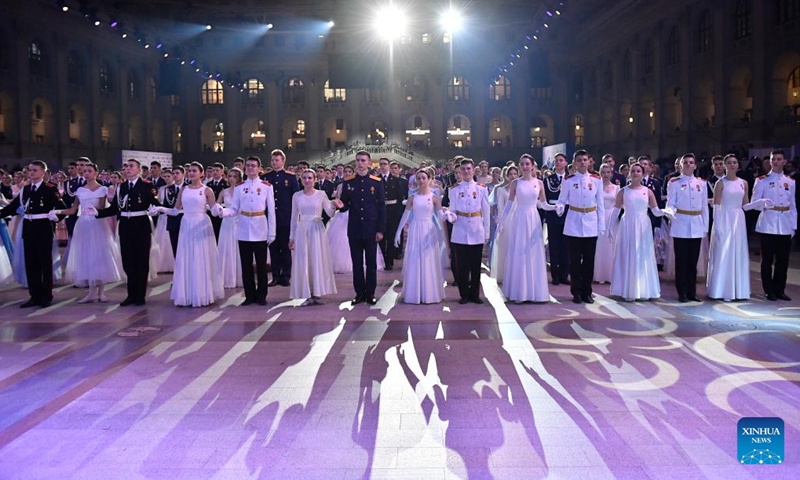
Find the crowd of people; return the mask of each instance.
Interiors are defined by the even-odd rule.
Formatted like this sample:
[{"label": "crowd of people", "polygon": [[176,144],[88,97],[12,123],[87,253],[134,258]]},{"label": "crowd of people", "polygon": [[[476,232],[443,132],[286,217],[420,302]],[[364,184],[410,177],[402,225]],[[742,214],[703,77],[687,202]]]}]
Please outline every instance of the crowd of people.
[{"label": "crowd of people", "polygon": [[[312,166],[302,161],[289,166],[282,150],[273,150],[267,167],[259,157],[237,158],[230,169],[219,163],[206,167],[197,162],[164,168],[157,161],[145,166],[137,159],[126,159],[120,172],[104,172],[84,157],[68,165],[66,179],[51,175],[45,162],[34,161],[0,188],[3,218],[11,218],[9,225],[0,220],[0,284],[18,283],[27,287],[31,298],[20,307],[50,306],[54,281],[59,279],[90,290],[80,303],[107,302],[104,285],[125,280],[128,294],[120,305],[145,305],[148,282],[159,273],[172,272],[171,300],[178,306],[207,306],[225,297],[225,288],[244,288],[244,305],[266,305],[268,287],[288,286],[290,298],[303,300],[302,306],[321,304],[337,290],[335,274],[352,274],[355,304],[376,304],[377,271],[402,267],[401,301],[417,305],[443,302],[449,267],[461,303],[483,304],[480,282],[484,258],[508,302],[551,302],[550,285],[568,284],[573,303],[593,303],[596,283],[610,283],[609,294],[630,301],[660,298],[662,278],[673,276],[679,302],[702,301],[697,290],[698,276],[706,275],[706,298],[727,301],[750,299],[749,224],[753,224],[760,243],[762,289],[768,301],[787,300],[786,285],[790,247],[798,225],[795,180],[785,171],[786,153],[775,149],[762,164],[765,171],[750,183],[735,154],[711,158],[709,178],[697,175],[697,160],[691,152],[676,158],[674,171],[663,176],[648,156],[632,157],[618,169],[613,155],[604,155],[599,166],[586,150],[577,150],[571,158],[559,153],[545,169],[528,153],[500,168],[457,155],[442,166],[424,165],[404,172],[400,164],[381,157],[375,166],[369,152],[357,151],[354,165]],[[54,225],[63,219],[70,239],[62,255],[54,234]]]}]

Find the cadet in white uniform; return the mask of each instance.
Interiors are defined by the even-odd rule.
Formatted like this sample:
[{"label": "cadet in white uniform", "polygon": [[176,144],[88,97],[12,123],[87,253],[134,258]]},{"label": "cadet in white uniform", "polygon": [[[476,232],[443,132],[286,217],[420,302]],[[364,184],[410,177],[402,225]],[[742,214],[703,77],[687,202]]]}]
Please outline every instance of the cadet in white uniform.
[{"label": "cadet in white uniform", "polygon": [[459,303],[464,304],[470,301],[477,304],[485,303],[480,297],[480,282],[481,260],[484,243],[488,241],[490,233],[490,209],[488,199],[488,193],[486,187],[474,181],[474,162],[470,159],[463,159],[460,164],[462,182],[449,188],[450,207],[446,214],[449,222],[453,224],[451,239],[451,246],[455,255],[455,267],[454,276],[458,286],[460,297]]},{"label": "cadet in white uniform", "polygon": [[[269,182],[261,180],[258,175],[261,167],[261,159],[253,155],[245,160],[245,172],[247,179],[235,188],[230,208],[218,208],[214,215],[226,217],[239,215],[236,232],[242,266],[242,280],[244,288],[245,299],[242,305],[258,304],[266,306],[267,286],[267,245],[276,239],[275,202],[273,188]],[[254,279],[253,264],[254,258],[256,263],[255,282]]]},{"label": "cadet in white uniform", "polygon": [[761,248],[761,275],[763,288],[768,300],[773,301],[779,299],[787,301],[792,300],[785,293],[791,243],[797,227],[796,183],[782,172],[786,162],[783,150],[774,150],[770,156],[771,172],[757,179],[753,189],[752,202],[763,199],[768,206],[762,208],[756,226],[756,231],[760,234]]},{"label": "cadet in white uniform", "polygon": [[578,172],[563,179],[559,196],[556,205],[556,212],[562,216],[568,205],[568,211],[564,226],[563,233],[567,241],[571,282],[570,287],[574,303],[594,303],[592,296],[592,283],[594,275],[594,265],[597,237],[605,232],[605,221],[602,179],[597,175],[588,173],[588,153],[584,150],[577,150],[573,156],[573,162]]},{"label": "cadet in white uniform", "polygon": [[664,210],[664,214],[671,220],[671,228],[670,233],[673,238],[675,261],[675,283],[679,298],[679,302],[684,303],[688,301],[701,301],[696,293],[697,273],[697,265],[699,257],[702,239],[708,232],[709,217],[707,188],[706,181],[694,176],[696,165],[695,157],[690,153],[682,156],[680,162],[682,175],[671,179],[668,185],[667,206]]}]

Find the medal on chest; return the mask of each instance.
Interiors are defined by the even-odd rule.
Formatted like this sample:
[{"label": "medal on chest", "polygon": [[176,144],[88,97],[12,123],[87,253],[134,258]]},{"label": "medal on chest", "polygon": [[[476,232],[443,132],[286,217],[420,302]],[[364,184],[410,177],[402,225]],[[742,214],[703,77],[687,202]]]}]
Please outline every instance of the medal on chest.
[{"label": "medal on chest", "polygon": [[370,189],[370,194],[373,194],[374,196],[375,191],[375,187],[373,186],[371,186]]},{"label": "medal on chest", "polygon": [[592,191],[593,189],[593,184],[591,183],[589,183],[587,184],[588,190]]},{"label": "medal on chest", "polygon": [[257,195],[261,196],[260,195],[261,191],[261,188],[257,188]]},{"label": "medal on chest", "polygon": [[477,191],[472,191],[472,198],[475,199],[477,198]]}]

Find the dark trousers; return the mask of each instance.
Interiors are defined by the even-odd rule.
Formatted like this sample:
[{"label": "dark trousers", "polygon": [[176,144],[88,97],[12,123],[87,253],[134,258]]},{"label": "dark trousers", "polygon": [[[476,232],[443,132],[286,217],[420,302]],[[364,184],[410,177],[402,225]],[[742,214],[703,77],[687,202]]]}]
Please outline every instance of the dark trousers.
[{"label": "dark trousers", "polygon": [[760,233],[761,265],[761,270],[762,286],[765,294],[771,294],[778,295],[785,294],[785,291],[791,244],[791,235],[777,235]]},{"label": "dark trousers", "polygon": [[145,301],[149,271],[149,261],[151,242],[151,225],[148,217],[120,217],[119,224],[120,248],[123,267],[127,277],[127,289],[128,299],[135,301]]},{"label": "dark trousers", "polygon": [[397,255],[398,250],[394,245],[394,240],[404,208],[400,203],[400,209],[397,208],[398,205],[391,205],[386,207],[386,232],[383,239],[379,244],[384,257],[385,266],[388,268],[393,268],[394,261]]},{"label": "dark trousers", "polygon": [[[351,257],[353,268],[353,284],[356,295],[364,295],[368,297],[374,297],[377,283],[377,264],[376,260],[377,250],[377,243],[374,238],[352,237],[348,237]],[[364,270],[364,264],[366,264],[366,273]]]},{"label": "dark trousers", "polygon": [[[267,241],[238,241],[242,270],[242,280],[244,289],[245,299],[253,301],[265,300],[268,292],[267,279]],[[254,273],[253,263],[255,259],[256,268]]]},{"label": "dark trousers", "polygon": [[597,237],[575,237],[564,235],[569,252],[569,271],[571,279],[570,289],[573,296],[581,296],[579,297],[591,296],[592,292],[592,284],[594,273],[594,265]]},{"label": "dark trousers", "polygon": [[675,282],[678,295],[682,297],[692,297],[696,296],[697,271],[697,267],[701,246],[702,238],[673,238],[675,258]]},{"label": "dark trousers", "polygon": [[77,213],[76,215],[71,215],[66,217],[64,221],[67,227],[68,235],[69,238],[71,238],[73,234],[75,225],[77,221],[78,217]]},{"label": "dark trousers", "polygon": [[563,232],[564,224],[548,224],[548,239],[550,262],[550,269],[552,280],[562,282],[566,281],[569,273],[569,260],[568,251],[565,238]]},{"label": "dark trousers", "polygon": [[218,242],[219,236],[222,220],[223,219],[218,217],[212,216],[210,216],[211,221],[215,236],[216,241]]},{"label": "dark trousers", "polygon": [[167,222],[167,230],[169,234],[171,244],[174,257],[178,256],[177,255],[179,232],[183,214],[180,214],[176,216],[168,216],[163,220]]},{"label": "dark trousers", "polygon": [[[450,266],[451,271],[453,274],[455,282],[458,283],[458,280],[456,274],[456,256],[454,247],[451,242],[449,254]],[[446,231],[447,240],[449,243],[452,235],[453,224],[449,222],[445,222],[447,233]]]},{"label": "dark trousers", "polygon": [[273,280],[282,280],[289,281],[291,277],[291,272],[292,262],[291,251],[289,247],[290,226],[278,226],[276,229],[276,240],[269,244],[270,261]]},{"label": "dark trousers", "polygon": [[[35,302],[52,301],[53,273],[53,259],[52,255],[53,241],[53,232],[49,220],[45,219],[38,220],[22,220],[25,269],[30,297]],[[46,225],[31,225],[35,222],[46,222]]]},{"label": "dark trousers", "polygon": [[455,263],[454,276],[457,283],[460,297],[466,299],[471,299],[478,298],[480,294],[480,286],[481,260],[483,248],[483,244],[469,245],[465,244],[451,243],[451,248],[454,252],[455,258]]}]

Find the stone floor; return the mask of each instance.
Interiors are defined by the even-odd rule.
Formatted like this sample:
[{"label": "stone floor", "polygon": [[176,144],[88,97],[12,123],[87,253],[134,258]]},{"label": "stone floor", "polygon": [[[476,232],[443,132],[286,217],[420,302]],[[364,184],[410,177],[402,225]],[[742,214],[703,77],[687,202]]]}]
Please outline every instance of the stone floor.
[{"label": "stone floor", "polygon": [[[487,305],[458,305],[456,288],[447,287],[448,300],[439,305],[411,306],[398,303],[400,271],[380,272],[379,305],[350,307],[352,291],[349,276],[338,276],[339,293],[322,306],[300,307],[282,286],[270,290],[268,307],[239,307],[241,290],[229,290],[227,299],[209,308],[175,308],[169,301],[170,274],[158,276],[146,307],[120,307],[113,304],[76,305],[84,290],[59,286],[53,306],[43,310],[19,310],[26,293],[17,287],[0,291],[0,479],[254,478],[301,479],[397,478],[420,479],[464,478],[693,479],[800,479],[800,302],[766,302],[760,292],[757,264],[753,263],[753,299],[743,303],[677,303],[673,284],[662,282],[663,299],[629,304],[608,296],[608,285],[597,285],[595,305],[572,305],[567,286],[551,287],[552,304],[505,304],[493,279],[482,278]],[[740,465],[737,458],[737,420],[746,416],[783,418],[786,459],[781,465]],[[794,253],[788,294],[800,301],[800,262]],[[108,291],[112,301],[124,298],[124,284]]]}]

